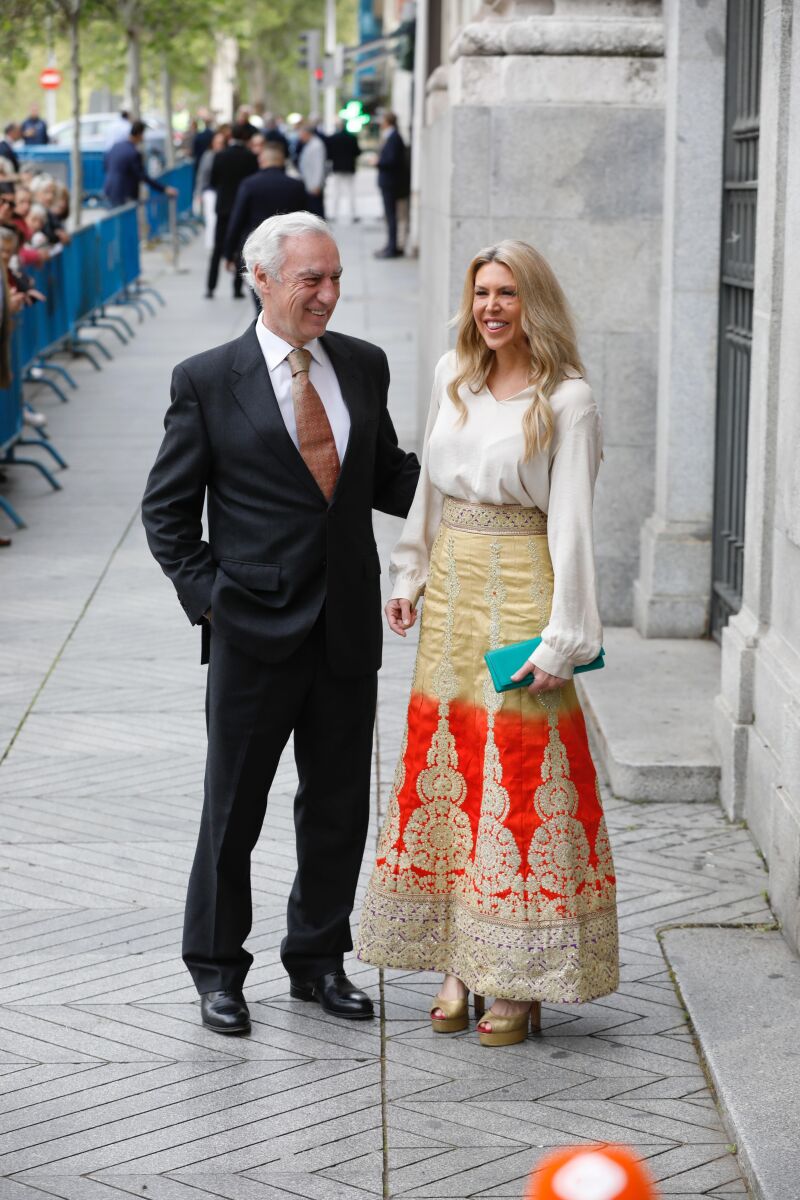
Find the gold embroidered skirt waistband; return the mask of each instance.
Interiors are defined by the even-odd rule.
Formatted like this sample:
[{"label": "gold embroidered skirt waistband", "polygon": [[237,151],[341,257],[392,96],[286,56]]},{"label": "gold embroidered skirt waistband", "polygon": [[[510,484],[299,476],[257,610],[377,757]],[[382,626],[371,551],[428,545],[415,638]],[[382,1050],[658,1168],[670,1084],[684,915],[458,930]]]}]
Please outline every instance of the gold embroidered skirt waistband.
[{"label": "gold embroidered skirt waistband", "polygon": [[495,535],[547,535],[547,514],[538,508],[512,504],[498,505],[473,503],[446,496],[444,500],[442,524],[457,530]]}]

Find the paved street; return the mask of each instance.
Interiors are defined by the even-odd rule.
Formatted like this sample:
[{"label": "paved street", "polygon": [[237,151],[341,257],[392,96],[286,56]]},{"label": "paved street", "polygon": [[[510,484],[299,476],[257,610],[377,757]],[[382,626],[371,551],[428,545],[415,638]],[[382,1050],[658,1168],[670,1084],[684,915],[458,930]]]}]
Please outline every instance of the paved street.
[{"label": "paved street", "polygon": [[[127,1195],[159,1200],[290,1200],[365,1200],[369,1197],[522,1200],[525,1178],[547,1149],[570,1142],[625,1141],[647,1158],[665,1197],[740,1200],[746,1193],[656,936],[665,925],[771,922],[763,892],[767,878],[745,829],[728,825],[715,805],[606,803],[620,886],[623,981],[615,996],[577,1008],[544,1007],[542,1035],[518,1047],[484,1050],[473,1033],[434,1038],[426,1016],[435,978],[346,965],[380,1004],[380,1020],[353,1028],[289,997],[278,953],[293,865],[293,762],[287,754],[275,785],[254,871],[255,927],[249,946],[257,958],[247,984],[254,1024],[250,1039],[225,1040],[201,1027],[194,993],[179,957],[182,904],[202,800],[204,671],[199,665],[199,640],[146,549],[137,504],[158,442],[172,363],[240,332],[253,313],[249,301],[235,304],[222,286],[213,304],[201,300],[204,253],[198,239],[182,254],[187,273],[171,275],[155,253],[146,266],[168,302],[126,348],[106,340],[115,357],[100,373],[78,363],[79,388],[67,406],[43,396],[54,440],[71,463],[59,495],[21,467],[5,490],[30,525],[2,555],[0,908],[4,933],[0,989],[0,1200],[118,1200]],[[393,378],[392,408],[402,443],[416,441],[415,334],[419,302],[414,262],[373,262],[381,228],[373,219],[343,233],[344,296],[333,327],[378,341],[389,352]],[[398,752],[414,650],[413,640],[387,644],[380,688],[374,772],[374,838]],[[375,520],[384,563],[398,529],[396,520]]]}]

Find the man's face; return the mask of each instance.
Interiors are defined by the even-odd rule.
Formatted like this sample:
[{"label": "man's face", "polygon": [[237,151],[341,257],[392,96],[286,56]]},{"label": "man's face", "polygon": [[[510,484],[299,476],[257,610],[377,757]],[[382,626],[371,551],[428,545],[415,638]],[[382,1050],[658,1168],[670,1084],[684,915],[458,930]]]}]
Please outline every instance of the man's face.
[{"label": "man's face", "polygon": [[0,223],[10,224],[14,215],[14,198],[13,194],[3,193],[0,196]]},{"label": "man's face", "polygon": [[338,302],[342,269],[338,249],[333,239],[324,234],[310,233],[289,237],[283,242],[284,258],[279,281],[270,276],[259,265],[254,270],[262,301],[265,323],[275,333],[293,346],[301,346],[323,334]]}]

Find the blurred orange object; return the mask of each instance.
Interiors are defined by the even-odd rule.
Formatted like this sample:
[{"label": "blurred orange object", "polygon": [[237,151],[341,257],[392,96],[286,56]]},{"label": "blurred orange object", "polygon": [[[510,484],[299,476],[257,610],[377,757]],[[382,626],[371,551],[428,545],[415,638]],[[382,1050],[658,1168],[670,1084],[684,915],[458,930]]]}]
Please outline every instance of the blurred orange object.
[{"label": "blurred orange object", "polygon": [[648,1173],[633,1152],[622,1146],[582,1146],[562,1149],[544,1159],[531,1180],[525,1200],[657,1200],[658,1194]]}]

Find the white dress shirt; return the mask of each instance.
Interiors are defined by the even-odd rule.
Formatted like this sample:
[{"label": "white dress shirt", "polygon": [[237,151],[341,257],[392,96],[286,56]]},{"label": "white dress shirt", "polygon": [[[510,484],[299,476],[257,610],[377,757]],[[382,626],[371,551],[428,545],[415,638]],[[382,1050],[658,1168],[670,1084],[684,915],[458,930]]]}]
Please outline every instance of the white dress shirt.
[{"label": "white dress shirt", "polygon": [[[350,429],[350,418],[335,371],[319,339],[314,339],[303,347],[312,354],[309,376],[321,399],[331,426],[340,462],[344,460]],[[286,356],[296,348],[269,330],[260,315],[256,323],[256,333],[269,372],[272,385],[286,428],[296,447],[300,450],[291,387],[292,374]]]},{"label": "white dress shirt", "polygon": [[580,378],[566,378],[550,396],[555,428],[549,449],[525,461],[523,417],[532,400],[531,387],[499,403],[486,386],[474,395],[463,385],[460,394],[469,412],[463,423],[446,390],[456,370],[455,353],[450,350],[437,365],[423,450],[420,481],[405,526],[390,562],[391,596],[415,602],[425,588],[432,545],[438,531],[445,495],[472,503],[533,505],[548,514],[547,537],[554,573],[554,591],[550,618],[530,661],[548,673],[570,679],[575,665],[591,661],[599,652],[603,632],[597,609],[592,527],[592,506],[595,481],[603,450],[600,417],[589,386]]}]

